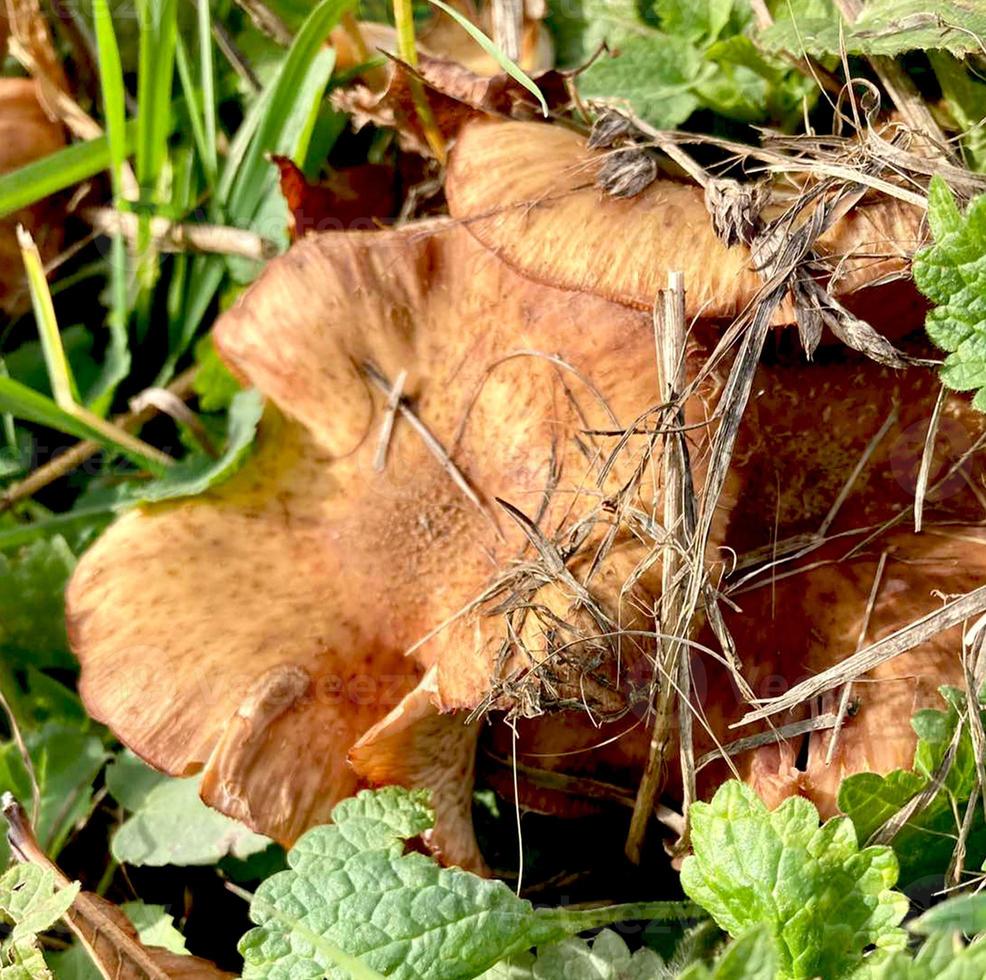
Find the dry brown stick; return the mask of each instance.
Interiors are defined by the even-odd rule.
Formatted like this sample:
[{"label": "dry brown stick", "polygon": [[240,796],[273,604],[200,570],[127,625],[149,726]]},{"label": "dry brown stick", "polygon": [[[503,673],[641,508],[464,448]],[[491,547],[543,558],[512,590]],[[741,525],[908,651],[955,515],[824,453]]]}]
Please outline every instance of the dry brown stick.
[{"label": "dry brown stick", "polygon": [[[275,256],[278,250],[274,243],[251,231],[220,225],[171,222],[167,217],[155,216],[150,220],[150,234],[156,246],[166,252],[192,251],[236,256],[259,261],[265,261]],[[105,207],[86,209],[81,215],[97,230],[106,234],[121,234],[129,241],[134,241],[138,233],[138,214]]]},{"label": "dry brown stick", "polygon": [[[0,498],[0,512],[8,509],[20,500],[29,498],[51,483],[72,471],[104,448],[93,440],[83,440],[32,472],[24,479],[6,489]],[[157,406],[149,405],[136,412],[130,412],[119,415],[113,420],[115,424],[128,431],[138,428],[158,413]],[[197,368],[193,366],[181,374],[165,389],[181,399],[189,398],[193,391],[192,385]]]},{"label": "dry brown stick", "polygon": [[[676,692],[670,678],[676,678],[679,688],[681,743],[683,756],[691,751],[691,716],[688,704],[690,674],[679,641],[659,642],[657,653],[664,679],[658,689],[647,763],[639,785],[624,851],[631,862],[639,863],[647,828],[653,812],[668,749],[672,738]],[[685,496],[688,479],[685,471],[688,464],[682,433],[669,430],[664,437],[663,471],[664,477],[664,524],[666,534],[662,548],[662,589],[660,619],[664,630],[688,629],[683,622],[684,599],[680,572],[689,530]],[[684,313],[684,285],[682,272],[671,271],[668,277],[668,288],[663,291],[655,307],[654,326],[661,380],[660,401],[672,405],[685,386],[685,350],[687,326]],[[684,423],[683,411],[679,408],[671,423],[674,430]],[[686,784],[684,806],[685,810],[692,794]],[[694,781],[694,761],[692,757],[689,773]],[[687,781],[683,765],[683,784]],[[680,670],[679,660],[686,666]]]},{"label": "dry brown stick", "polygon": [[523,24],[524,12],[523,0],[492,0],[492,17],[493,39],[499,48],[513,61],[519,61],[521,50],[521,32]]},{"label": "dry brown stick", "polygon": [[986,610],[986,586],[982,586],[945,604],[942,608],[926,615],[852,655],[830,668],[796,685],[783,695],[766,701],[729,727],[736,728],[763,719],[796,706],[863,674],[919,645],[931,637],[958,625],[968,618]]}]

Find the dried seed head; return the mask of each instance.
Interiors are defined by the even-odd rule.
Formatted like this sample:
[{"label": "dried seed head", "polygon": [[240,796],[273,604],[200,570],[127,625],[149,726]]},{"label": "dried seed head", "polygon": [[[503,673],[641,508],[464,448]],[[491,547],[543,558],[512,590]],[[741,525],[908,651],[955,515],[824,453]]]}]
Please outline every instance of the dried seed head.
[{"label": "dried seed head", "polygon": [[597,184],[611,196],[619,198],[633,197],[641,193],[656,180],[658,173],[657,160],[648,150],[634,148],[613,153],[602,165],[597,178]]},{"label": "dried seed head", "polygon": [[728,179],[712,179],[705,188],[705,203],[710,214],[715,232],[727,247],[740,243],[749,245],[754,239],[761,225],[760,213],[769,200],[769,189],[764,183],[744,184]]},{"label": "dried seed head", "polygon": [[605,111],[595,119],[587,144],[588,148],[611,148],[621,139],[630,135],[633,130],[632,124],[628,118],[612,109]]}]

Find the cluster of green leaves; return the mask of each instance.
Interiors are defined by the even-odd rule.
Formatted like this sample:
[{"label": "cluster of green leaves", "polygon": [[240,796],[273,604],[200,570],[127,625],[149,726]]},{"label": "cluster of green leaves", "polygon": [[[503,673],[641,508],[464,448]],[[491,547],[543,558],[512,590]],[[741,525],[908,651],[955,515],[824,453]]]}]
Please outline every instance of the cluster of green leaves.
[{"label": "cluster of green leaves", "polygon": [[78,882],[63,888],[57,888],[53,872],[29,864],[13,866],[0,877],[0,921],[12,926],[10,932],[0,946],[0,977],[4,980],[42,980],[50,975],[37,936],[50,929],[69,908],[79,890]]},{"label": "cluster of green leaves", "polygon": [[951,191],[940,177],[931,181],[928,200],[928,220],[934,239],[934,243],[916,253],[913,263],[914,280],[921,292],[937,305],[927,315],[926,328],[932,340],[948,354],[941,371],[942,381],[953,390],[977,392],[972,403],[981,410],[986,410],[986,251],[986,195],[978,195],[962,214]]},{"label": "cluster of green leaves", "polygon": [[[405,844],[431,827],[434,819],[422,795],[395,788],[363,792],[335,807],[332,826],[315,828],[302,837],[288,855],[288,869],[267,879],[252,897],[251,916],[258,925],[241,940],[245,977],[292,976],[428,978],[454,980],[483,976],[484,980],[660,980],[788,980],[824,977],[833,980],[916,980],[980,976],[986,962],[986,939],[966,943],[958,937],[986,932],[986,896],[961,896],[937,907],[910,925],[912,933],[928,937],[917,950],[908,949],[908,934],[900,925],[909,908],[907,897],[896,890],[898,859],[889,847],[859,847],[853,822],[845,816],[820,824],[817,811],[806,799],[791,798],[772,813],[747,785],[732,780],[721,787],[711,802],[692,805],[692,854],[682,868],[682,886],[696,904],[666,902],[578,911],[537,908],[515,896],[502,882],[485,880],[456,868],[445,868]],[[668,962],[645,945],[633,952],[616,931],[604,930],[590,941],[577,937],[578,932],[631,919],[658,919],[681,926],[680,951]],[[708,914],[732,939],[713,960],[697,953],[685,927]]]},{"label": "cluster of green leaves", "polygon": [[[783,60],[760,49],[754,40],[752,7],[741,0],[582,0],[574,15],[567,0],[552,7],[552,20],[562,62],[575,65],[590,60],[604,42],[610,48],[577,77],[581,96],[630,107],[639,117],[660,128],[675,128],[699,109],[708,109],[734,120],[788,126],[802,116],[804,100],[813,103],[817,87]],[[778,16],[785,17],[786,4],[777,3]]]}]

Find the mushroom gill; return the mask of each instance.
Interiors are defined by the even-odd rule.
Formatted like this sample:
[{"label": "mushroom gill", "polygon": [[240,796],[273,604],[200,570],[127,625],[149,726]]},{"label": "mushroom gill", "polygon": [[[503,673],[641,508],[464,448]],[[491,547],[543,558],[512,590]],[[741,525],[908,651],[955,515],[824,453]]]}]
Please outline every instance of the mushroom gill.
[{"label": "mushroom gill", "polygon": [[[155,767],[180,775],[202,770],[205,801],[288,843],[362,783],[397,782],[431,788],[437,813],[433,844],[447,862],[482,868],[469,813],[478,724],[465,722],[483,704],[521,716],[520,755],[550,747],[547,768],[610,775],[634,786],[647,746],[647,699],[661,568],[643,528],[662,498],[657,480],[640,480],[632,507],[643,523],[616,526],[609,503],[655,446],[645,413],[658,401],[650,302],[671,267],[684,267],[692,317],[685,373],[694,380],[722,333],[715,321],[741,310],[758,291],[747,251],[718,244],[697,191],[678,181],[661,181],[638,200],[614,201],[592,187],[593,156],[570,134],[545,125],[467,126],[450,162],[450,218],[407,225],[396,231],[312,234],[271,265],[216,326],[217,347],[228,364],[270,402],[255,455],[235,477],[199,498],[143,507],[116,522],[80,561],[67,595],[70,638],[82,664],[81,692],[90,712]],[[983,424],[961,399],[948,397],[923,536],[911,534],[901,515],[909,504],[938,382],[927,367],[896,371],[830,344],[808,365],[788,332],[780,333],[758,372],[705,558],[735,606],[725,614],[753,694],[766,697],[936,607],[937,592],[961,592],[982,580],[978,455],[942,478],[979,436]],[[801,792],[831,811],[839,775],[866,767],[884,770],[908,763],[914,741],[905,721],[960,673],[954,630],[887,663],[857,684],[858,709],[842,730],[832,767],[824,766],[825,733],[811,735],[807,767],[797,767],[797,745],[782,744],[737,756],[735,766],[772,801]],[[733,737],[727,726],[744,714],[744,701],[714,657],[695,655],[698,752]],[[916,219],[879,202],[830,230],[828,242],[841,253],[895,250],[898,231],[916,238]],[[703,486],[725,363],[704,374],[684,409],[697,489]],[[810,555],[773,564],[779,542],[819,530],[826,532]],[[392,386],[402,377],[402,395],[382,468],[378,466]],[[625,734],[594,752],[573,751],[601,742],[599,724]],[[711,785],[728,771],[718,762],[702,770]]]}]

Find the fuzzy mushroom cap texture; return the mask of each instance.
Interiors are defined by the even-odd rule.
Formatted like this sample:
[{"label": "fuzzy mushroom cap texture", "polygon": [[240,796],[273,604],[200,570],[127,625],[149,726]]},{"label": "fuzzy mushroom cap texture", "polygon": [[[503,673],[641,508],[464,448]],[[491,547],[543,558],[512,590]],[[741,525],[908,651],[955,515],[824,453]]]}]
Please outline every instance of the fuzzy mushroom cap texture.
[{"label": "fuzzy mushroom cap texture", "polygon": [[[623,270],[629,284],[620,296],[642,295],[644,261],[613,257],[612,240],[636,250],[634,212],[589,190],[595,206],[583,208],[582,247],[567,288],[527,274],[469,221],[443,219],[375,233],[327,233],[308,237],[272,264],[216,326],[216,344],[229,365],[269,401],[256,453],[235,477],[198,498],[143,507],[120,518],[82,559],[68,588],[68,630],[82,665],[81,693],[91,713],[152,764],[175,775],[203,771],[203,799],[286,843],[328,816],[333,805],[361,784],[400,783],[431,788],[438,817],[432,843],[447,862],[483,868],[471,829],[470,794],[478,726],[464,720],[502,678],[496,706],[554,713],[530,721],[520,751],[558,753],[547,768],[611,774],[632,786],[646,749],[646,729],[636,697],[652,674],[649,641],[629,635],[609,643],[604,625],[652,630],[660,562],[625,588],[650,548],[632,528],[621,528],[601,563],[593,559],[613,520],[603,503],[628,481],[651,440],[644,430],[630,437],[606,468],[616,437],[658,401],[651,317],[630,300],[614,302],[586,280]],[[787,331],[760,367],[706,556],[724,574],[741,558],[818,528],[838,498],[844,498],[822,550],[749,579],[732,597],[741,610],[727,613],[740,658],[758,695],[843,659],[858,643],[881,550],[889,556],[865,636],[875,638],[935,607],[935,587],[961,592],[981,582],[979,531],[982,464],[977,456],[929,497],[926,536],[915,537],[903,522],[847,559],[863,528],[880,526],[909,505],[936,387],[931,371],[894,372],[851,354],[824,352],[818,363],[806,365]],[[955,636],[943,635],[860,682],[861,707],[840,736],[837,772],[907,765],[914,744],[900,719],[960,676]],[[795,769],[797,751],[784,746],[739,756],[736,767],[773,799],[801,792],[832,808],[833,769]],[[712,658],[702,658],[700,748],[735,737],[726,726],[744,712],[740,699]],[[721,374],[713,373],[697,388],[685,411],[696,483],[703,484]],[[960,399],[948,398],[933,480],[974,443],[983,426]],[[737,275],[716,281],[721,313],[744,303],[743,251],[717,253],[687,274],[701,295],[728,257]],[[402,374],[405,414],[395,418],[383,469],[376,466],[390,385]],[[688,376],[695,377],[720,331],[699,321],[688,338]],[[532,199],[525,233],[548,255],[559,239]],[[661,513],[659,480],[644,479],[633,505],[640,514]],[[632,732],[594,753],[573,751],[600,742],[599,718]],[[512,190],[501,171],[468,166],[469,181]],[[891,422],[850,486],[849,477],[889,415]],[[460,173],[453,198],[472,193]],[[504,124],[505,142],[520,131]]]},{"label": "fuzzy mushroom cap texture", "polygon": [[[732,318],[755,298],[763,285],[745,247],[726,248],[713,231],[702,188],[690,181],[660,178],[636,196],[619,200],[606,197],[595,181],[612,152],[588,149],[581,136],[564,128],[524,122],[490,122],[474,123],[464,129],[451,156],[445,188],[451,214],[462,221],[479,240],[524,275],[554,286],[591,292],[624,304],[650,311],[657,293],[666,286],[669,269],[685,273],[688,317]],[[847,295],[884,276],[902,271],[921,240],[921,212],[894,199],[879,198],[859,205],[820,238],[817,250],[831,259],[837,274],[833,284],[836,295]],[[793,310],[787,303],[778,322],[793,323]]]},{"label": "fuzzy mushroom cap texture", "polygon": [[[29,164],[62,148],[66,140],[61,125],[46,116],[38,99],[36,83],[31,79],[3,78],[0,82],[0,173],[5,173]],[[23,265],[16,235],[17,224],[22,225],[33,235],[43,259],[47,261],[56,255],[62,243],[62,209],[51,201],[43,201],[0,219],[0,308],[9,314],[22,312],[29,307],[30,301],[24,280]]]}]

